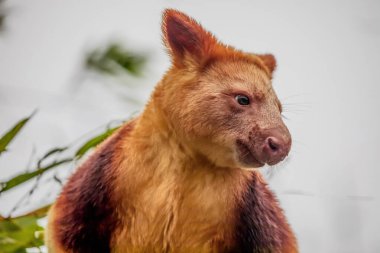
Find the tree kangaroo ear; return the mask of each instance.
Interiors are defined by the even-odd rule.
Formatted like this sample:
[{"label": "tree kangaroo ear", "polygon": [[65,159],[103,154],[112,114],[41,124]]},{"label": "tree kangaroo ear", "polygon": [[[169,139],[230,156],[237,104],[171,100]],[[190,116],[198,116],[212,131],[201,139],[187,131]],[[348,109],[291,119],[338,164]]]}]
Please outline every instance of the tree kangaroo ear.
[{"label": "tree kangaroo ear", "polygon": [[268,69],[271,75],[272,75],[274,71],[276,68],[276,61],[275,57],[271,54],[256,54],[256,56],[257,56],[262,60],[264,64]]},{"label": "tree kangaroo ear", "polygon": [[201,64],[206,60],[211,53],[213,47],[217,42],[213,35],[207,31],[198,23],[193,19],[183,13],[173,9],[166,9],[163,14],[163,21],[162,25],[163,39],[165,45],[172,59],[172,62],[175,66],[180,67],[186,66],[189,64]]}]

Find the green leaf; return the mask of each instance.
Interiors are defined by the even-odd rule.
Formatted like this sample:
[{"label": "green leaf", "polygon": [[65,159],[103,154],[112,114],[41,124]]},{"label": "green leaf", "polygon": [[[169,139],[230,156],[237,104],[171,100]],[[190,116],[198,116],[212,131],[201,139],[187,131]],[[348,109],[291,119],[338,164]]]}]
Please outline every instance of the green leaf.
[{"label": "green leaf", "polygon": [[58,161],[56,161],[45,167],[37,169],[37,170],[30,172],[25,173],[18,175],[11,179],[5,182],[0,183],[0,193],[4,192],[17,186],[40,175],[41,175],[47,171],[66,163],[73,161],[73,158],[69,158]]},{"label": "green leaf", "polygon": [[99,135],[92,138],[82,145],[78,150],[75,155],[75,156],[77,159],[81,158],[84,154],[92,148],[96,146],[106,139],[108,137],[116,130],[121,126],[119,126],[117,127],[111,128],[107,130]]},{"label": "green leaf", "polygon": [[0,154],[4,152],[9,144],[17,135],[24,126],[31,118],[34,114],[36,112],[33,112],[32,115],[21,120],[15,125],[7,132],[0,138]]},{"label": "green leaf", "polygon": [[92,69],[99,72],[114,75],[118,74],[120,71],[124,71],[132,75],[139,75],[147,59],[143,56],[132,53],[126,50],[119,44],[113,43],[108,46],[105,50],[95,50],[88,55],[86,61],[86,66],[88,69]]},{"label": "green leaf", "polygon": [[26,252],[26,248],[39,247],[43,245],[43,241],[41,237],[36,237],[36,232],[44,230],[43,228],[37,224],[38,217],[31,215],[29,216],[24,216],[17,218],[11,218],[0,221],[0,253],[5,253]]}]

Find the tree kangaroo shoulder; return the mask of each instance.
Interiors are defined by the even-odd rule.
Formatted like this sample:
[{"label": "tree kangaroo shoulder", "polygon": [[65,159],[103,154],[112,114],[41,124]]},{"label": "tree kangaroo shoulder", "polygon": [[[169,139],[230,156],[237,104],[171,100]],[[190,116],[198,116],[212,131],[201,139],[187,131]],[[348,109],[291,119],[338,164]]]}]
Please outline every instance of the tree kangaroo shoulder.
[{"label": "tree kangaroo shoulder", "polygon": [[84,253],[90,252],[93,253],[99,252],[103,253],[110,252],[110,248],[109,244],[112,232],[116,226],[118,221],[115,216],[116,204],[115,196],[112,194],[114,180],[116,176],[117,160],[120,142],[129,135],[134,126],[134,120],[126,124],[97,149],[93,155],[82,165],[78,168],[64,188],[60,196],[55,205],[55,218],[54,234],[57,240],[65,250]]}]

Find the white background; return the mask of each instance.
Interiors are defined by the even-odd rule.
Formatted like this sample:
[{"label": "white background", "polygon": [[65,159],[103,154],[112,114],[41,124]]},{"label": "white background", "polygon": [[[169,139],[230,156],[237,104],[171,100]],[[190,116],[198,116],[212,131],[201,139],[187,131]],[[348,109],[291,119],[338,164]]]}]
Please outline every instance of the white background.
[{"label": "white background", "polygon": [[[37,157],[58,144],[67,144],[93,129],[115,119],[122,119],[142,107],[126,102],[119,94],[119,87],[110,80],[80,76],[85,51],[113,40],[121,41],[126,47],[149,55],[149,63],[142,79],[128,80],[127,95],[145,102],[152,89],[169,65],[169,60],[163,49],[160,31],[161,11],[167,7],[177,8],[192,16],[224,42],[246,51],[262,53],[271,52],[277,57],[278,67],[273,84],[285,107],[285,115],[294,140],[293,150],[287,162],[271,170],[270,184],[277,194],[297,235],[302,252],[380,252],[380,203],[379,199],[380,159],[380,70],[380,2],[375,0],[347,1],[213,1],[156,1],[44,0],[25,1],[15,0],[6,2],[9,9],[5,33],[0,34],[0,133],[4,132],[19,119],[38,109],[36,115],[0,160],[0,182],[24,170],[33,148]],[[0,213],[6,216],[25,189],[18,188],[0,197]],[[59,188],[56,184],[45,188],[45,198],[33,201],[30,206],[46,203],[53,199]]]}]

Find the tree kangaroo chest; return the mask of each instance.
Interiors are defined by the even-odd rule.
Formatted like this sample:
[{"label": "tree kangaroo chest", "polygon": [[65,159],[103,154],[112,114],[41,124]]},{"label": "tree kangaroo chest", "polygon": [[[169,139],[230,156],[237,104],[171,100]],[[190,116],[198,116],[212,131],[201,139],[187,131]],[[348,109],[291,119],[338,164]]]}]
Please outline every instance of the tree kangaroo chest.
[{"label": "tree kangaroo chest", "polygon": [[204,178],[198,180],[193,184],[183,184],[175,183],[169,178],[167,178],[157,184],[153,182],[150,187],[145,188],[141,191],[132,205],[125,210],[128,215],[121,215],[127,219],[121,223],[114,236],[114,241],[118,249],[116,252],[135,252],[132,250],[141,249],[147,250],[150,252],[216,252],[221,243],[223,244],[230,240],[229,236],[232,225],[231,213],[233,200],[231,194],[227,194],[227,189],[220,189],[214,182],[207,184],[208,180]]},{"label": "tree kangaroo chest", "polygon": [[220,183],[224,183],[223,187],[219,187],[217,180],[213,179],[211,184],[207,184],[208,180],[197,180],[195,184],[171,188],[164,182],[145,189],[139,197],[133,208],[129,209],[129,215],[121,215],[129,218],[117,229],[113,240],[116,246],[116,252],[252,252],[297,252],[292,250],[293,239],[288,226],[274,196],[253,171],[247,181],[242,184],[241,179],[232,180],[227,183],[223,176]]}]

